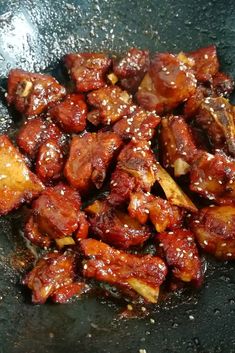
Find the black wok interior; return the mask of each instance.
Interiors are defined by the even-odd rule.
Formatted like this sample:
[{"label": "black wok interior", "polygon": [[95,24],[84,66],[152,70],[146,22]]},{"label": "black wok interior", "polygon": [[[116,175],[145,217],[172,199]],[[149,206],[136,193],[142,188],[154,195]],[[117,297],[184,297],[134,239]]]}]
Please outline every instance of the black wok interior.
[{"label": "black wok interior", "polygon": [[[150,316],[144,319],[118,320],[118,313],[120,309],[112,300],[92,297],[66,305],[47,304],[40,306],[31,305],[29,293],[24,290],[20,283],[22,273],[15,269],[15,265],[23,256],[25,245],[20,233],[21,219],[20,211],[0,219],[0,353],[45,353],[49,352],[62,353],[138,353],[140,349],[145,349],[147,353],[180,353],[187,352],[210,353],[235,353],[235,271],[232,263],[220,263],[210,259],[204,284],[200,290],[173,297],[157,306]],[[152,51],[170,51],[191,50],[214,43],[217,47],[223,70],[235,77],[235,0],[187,0],[64,0],[1,0],[0,5],[0,97],[0,132],[8,131],[12,134],[17,123],[17,117],[12,118],[4,104],[5,79],[10,68],[19,67],[27,70],[52,72],[60,79],[59,61],[64,54],[71,51],[90,51],[99,50],[111,52],[120,52],[131,46],[148,48]]]}]

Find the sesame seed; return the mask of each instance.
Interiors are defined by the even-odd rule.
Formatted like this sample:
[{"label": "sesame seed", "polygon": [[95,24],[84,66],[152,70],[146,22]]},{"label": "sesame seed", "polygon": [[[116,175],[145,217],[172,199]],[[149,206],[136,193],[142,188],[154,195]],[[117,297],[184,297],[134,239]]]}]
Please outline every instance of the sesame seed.
[{"label": "sesame seed", "polygon": [[159,269],[163,271],[165,268],[162,264],[158,264]]}]

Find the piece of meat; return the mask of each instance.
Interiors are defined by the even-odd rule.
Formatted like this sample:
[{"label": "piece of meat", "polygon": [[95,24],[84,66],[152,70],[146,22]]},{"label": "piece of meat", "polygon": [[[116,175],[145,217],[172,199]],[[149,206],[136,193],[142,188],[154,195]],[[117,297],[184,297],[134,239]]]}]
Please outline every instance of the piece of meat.
[{"label": "piece of meat", "polygon": [[6,214],[12,210],[16,208],[25,201],[29,202],[40,194],[44,188],[43,184],[37,177],[37,176],[30,171],[25,162],[24,158],[6,135],[0,135],[0,215]]},{"label": "piece of meat", "polygon": [[167,272],[167,267],[161,259],[155,256],[149,255],[132,255],[120,250],[117,250],[102,242],[92,239],[85,239],[80,242],[81,250],[86,258],[90,258],[85,263],[83,270],[83,276],[90,278],[94,278],[99,281],[104,281],[121,288],[124,287],[132,288],[146,300],[155,303],[156,303],[160,285],[164,282]]},{"label": "piece of meat", "polygon": [[112,174],[111,178],[110,187],[111,190],[109,196],[108,195],[108,200],[111,205],[116,206],[124,204],[129,202],[131,191],[135,190],[136,182],[136,178],[128,173],[117,168]]},{"label": "piece of meat", "polygon": [[161,241],[159,245],[160,245],[163,250],[166,259],[166,263],[170,266],[175,277],[185,282],[191,282],[198,286],[202,285],[203,275],[201,261],[198,252],[194,237],[192,232],[188,230],[184,229],[176,229],[170,232],[165,232],[157,235],[157,240]]},{"label": "piece of meat", "polygon": [[19,130],[17,134],[16,140],[18,145],[23,152],[27,154],[30,158],[34,158],[42,139],[42,136],[46,128],[46,125],[43,119],[39,117],[37,117],[32,119],[30,118],[26,120]]},{"label": "piece of meat", "polygon": [[152,60],[148,71],[145,75],[140,85],[136,96],[138,103],[146,109],[151,111],[154,110],[160,114],[170,111],[189,98],[196,90],[197,82],[193,73],[188,66],[187,66],[175,55],[167,53],[158,53]]},{"label": "piece of meat", "polygon": [[113,205],[118,205],[120,201],[120,203],[129,201],[130,193],[135,190],[140,189],[149,192],[155,181],[155,165],[156,161],[153,152],[150,147],[148,141],[143,140],[137,141],[133,139],[128,144],[124,146],[119,155],[116,169],[111,177],[110,188],[110,194],[108,197],[109,202]]},{"label": "piece of meat", "polygon": [[87,220],[87,216],[86,216],[85,212],[81,211],[78,214],[78,222],[79,226],[75,233],[75,238],[79,240],[79,239],[83,239],[87,238],[89,229],[89,224]]},{"label": "piece of meat", "polygon": [[19,130],[17,134],[16,140],[18,145],[22,151],[28,155],[32,159],[34,159],[36,155],[41,144],[42,144],[48,139],[52,138],[62,144],[64,137],[62,133],[58,127],[53,123],[47,120],[43,119],[39,117],[33,118],[28,118],[24,123]]},{"label": "piece of meat", "polygon": [[137,49],[138,48],[132,48],[118,60],[114,60],[113,68],[114,74],[118,77],[120,85],[129,92],[134,93],[136,92],[141,81],[144,75],[148,69],[150,61],[149,58],[149,51]]},{"label": "piece of meat", "polygon": [[218,72],[213,76],[211,86],[212,84],[212,90],[214,95],[216,96],[220,96],[229,97],[229,96],[232,92],[234,89],[234,81],[231,77],[226,74],[222,72]]},{"label": "piece of meat", "polygon": [[192,68],[198,81],[202,82],[209,81],[211,80],[214,75],[218,72],[219,68],[219,62],[218,60],[216,46],[212,45],[207,47],[198,49],[198,50],[191,52],[189,52],[185,54],[188,58],[193,59],[194,62]]},{"label": "piece of meat", "polygon": [[61,178],[63,174],[64,160],[63,150],[57,140],[51,138],[47,140],[40,146],[37,156],[36,163],[36,174],[43,182],[47,184],[52,182]]},{"label": "piece of meat", "polygon": [[95,125],[101,124],[104,125],[108,125],[112,124],[123,117],[127,115],[133,111],[132,101],[130,96],[127,92],[122,90],[116,86],[108,86],[110,87],[105,87],[98,89],[100,90],[93,91],[88,94],[88,102],[94,107],[99,110],[99,114],[96,118],[100,120],[95,122]]},{"label": "piece of meat", "polygon": [[116,247],[123,249],[128,249],[129,247],[142,245],[150,236],[151,234],[150,230],[148,226],[142,225],[136,220],[123,211],[110,206],[106,201],[101,201],[97,200],[85,209],[89,216],[88,218],[91,228],[90,227],[91,233],[98,237],[103,241]]},{"label": "piece of meat", "polygon": [[9,105],[14,105],[17,110],[24,115],[29,116],[37,115],[41,113],[48,108],[61,99],[65,96],[66,92],[65,88],[58,83],[52,76],[41,74],[27,72],[19,69],[13,69],[9,72],[8,81],[8,86],[7,101]]},{"label": "piece of meat", "polygon": [[156,132],[156,128],[159,124],[161,120],[159,116],[158,116],[153,112],[148,112],[137,106],[133,113],[121,119],[114,124],[113,128],[114,132],[118,134],[122,139],[127,140],[135,137],[136,140],[151,140]]},{"label": "piece of meat", "polygon": [[31,215],[27,221],[24,228],[24,235],[29,241],[35,245],[46,249],[50,247],[52,241],[51,240],[49,236],[42,233],[41,232],[39,229],[37,222],[35,220],[33,215]]},{"label": "piece of meat", "polygon": [[223,154],[217,153],[214,155],[204,152],[205,153],[200,154],[191,167],[190,174],[190,189],[195,192],[210,200],[214,200],[218,203],[233,203],[235,200],[235,162]]},{"label": "piece of meat", "polygon": [[203,249],[207,252],[212,254],[219,259],[224,260],[235,260],[235,206],[228,206],[220,206],[208,207],[201,209],[197,215],[194,215],[190,224],[192,230],[198,242]]},{"label": "piece of meat", "polygon": [[[60,238],[71,237],[75,233],[75,240],[78,238],[86,237],[88,233],[88,226],[86,218],[82,211],[80,211],[81,201],[79,193],[74,189],[62,183],[60,183],[54,187],[50,187],[45,190],[37,200],[35,200],[32,206],[33,224],[36,223],[38,231],[44,236],[46,236],[53,240]],[[26,223],[26,237],[27,235],[27,229],[28,225]],[[34,242],[33,234],[30,240]]]},{"label": "piece of meat", "polygon": [[85,291],[85,283],[81,282],[77,282],[66,285],[65,285],[55,290],[51,296],[52,301],[56,303],[63,304],[68,303],[71,298],[75,296],[80,297]]},{"label": "piece of meat", "polygon": [[127,144],[127,145],[123,147],[118,157],[117,168],[118,168],[128,173],[136,178],[136,183],[139,187],[145,191],[149,192],[151,188],[155,181],[154,173],[156,160],[148,142],[144,140],[136,141],[134,139]]},{"label": "piece of meat", "polygon": [[123,78],[132,77],[139,74],[141,70],[143,73],[148,68],[149,60],[149,51],[137,49],[138,48],[131,48],[122,57],[117,60],[115,60],[113,66],[113,70],[116,76],[120,77],[118,78]]},{"label": "piece of meat", "polygon": [[87,92],[93,90],[98,89],[102,87],[106,84],[105,76],[111,65],[111,60],[105,54],[101,53],[79,53],[75,54],[67,54],[64,58],[64,62],[67,68],[71,78],[74,81],[77,92]]},{"label": "piece of meat", "polygon": [[203,128],[206,132],[215,150],[224,148],[235,158],[235,109],[225,98],[221,97],[213,98],[209,97],[203,100],[196,114],[195,119],[199,127]]},{"label": "piece of meat", "polygon": [[73,136],[70,148],[69,157],[65,166],[64,173],[69,183],[83,193],[83,194],[89,192],[94,185],[99,189],[102,185],[106,175],[107,170],[114,157],[123,142],[118,135],[112,132],[103,132],[101,131],[97,133],[87,133],[82,136]]},{"label": "piece of meat", "polygon": [[66,96],[65,100],[59,103],[51,109],[50,108],[49,114],[52,119],[60,126],[62,130],[68,133],[78,133],[84,130],[86,126],[87,106],[85,101],[83,95],[79,94],[71,94]]},{"label": "piece of meat", "polygon": [[74,294],[79,295],[84,287],[84,284],[77,281],[77,270],[76,255],[73,253],[68,251],[62,254],[58,252],[52,252],[45,255],[37,262],[35,267],[26,276],[22,283],[32,290],[32,302],[36,304],[43,304],[50,297],[57,302],[67,302]]},{"label": "piece of meat", "polygon": [[234,81],[230,77],[225,74],[221,72],[217,72],[212,78],[209,82],[199,83],[194,94],[185,102],[184,107],[184,117],[187,119],[194,117],[200,107],[205,98],[212,97],[210,98],[226,97],[227,99],[232,92],[234,88]]},{"label": "piece of meat", "polygon": [[168,229],[173,229],[180,226],[182,224],[184,212],[177,207],[173,205],[168,201],[150,194],[142,193],[144,192],[140,191],[131,194],[130,199],[130,203],[128,209],[130,216],[138,220],[142,224],[144,224],[150,219],[154,226],[157,232],[162,232]]},{"label": "piece of meat", "polygon": [[181,175],[187,174],[190,169],[190,165],[194,159],[195,155],[197,152],[197,148],[190,128],[183,118],[184,117],[179,116],[175,116],[171,115],[173,116],[166,117],[162,119],[160,137],[160,138],[163,166],[168,169],[169,167],[174,169],[174,175],[177,177]]},{"label": "piece of meat", "polygon": [[45,190],[38,199],[34,201],[33,206],[33,211],[34,219],[37,221],[40,231],[48,235],[53,239],[58,238],[62,238],[66,236],[70,236],[72,234],[77,230],[78,226],[78,214],[80,213],[81,201],[79,193],[74,189],[62,183],[60,183],[54,187],[50,187]]},{"label": "piece of meat", "polygon": [[[190,96],[188,100],[185,102],[184,106],[183,115],[185,119],[185,120],[189,121],[188,120],[192,119],[197,112],[201,104],[204,99],[205,95],[205,93],[201,85],[198,85],[194,94]],[[207,98],[207,95],[206,96]]]}]

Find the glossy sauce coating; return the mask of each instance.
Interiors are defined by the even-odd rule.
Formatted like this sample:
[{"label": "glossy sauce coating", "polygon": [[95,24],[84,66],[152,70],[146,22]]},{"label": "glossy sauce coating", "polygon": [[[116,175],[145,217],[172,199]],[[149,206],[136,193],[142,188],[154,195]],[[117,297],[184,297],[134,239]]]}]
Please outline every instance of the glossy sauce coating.
[{"label": "glossy sauce coating", "polygon": [[18,111],[20,127],[15,140],[21,153],[5,134],[0,137],[0,214],[6,214],[27,201],[27,216],[24,226],[24,235],[30,243],[42,248],[44,253],[25,278],[24,283],[31,289],[33,303],[44,303],[48,298],[59,303],[65,303],[75,296],[79,296],[89,288],[103,286],[120,291],[125,299],[136,303],[155,304],[159,299],[163,283],[165,288],[182,288],[190,284],[199,287],[203,280],[203,269],[200,249],[222,260],[233,260],[235,256],[234,236],[235,232],[235,144],[235,107],[227,100],[234,87],[233,79],[219,70],[219,62],[214,45],[191,52],[169,53],[150,53],[146,49],[130,48],[125,54],[112,56],[102,53],[69,53],[63,58],[71,81],[68,85],[70,93],[52,76],[27,72],[17,69],[9,71],[7,101]]},{"label": "glossy sauce coating", "polygon": [[60,85],[54,78],[48,75],[39,74],[26,72],[22,70],[16,69],[12,69],[9,74],[8,79],[8,91],[7,98],[8,104],[13,104],[17,110],[27,116],[31,116],[36,115],[42,113],[46,109],[61,99],[65,96],[66,92],[65,88]]}]

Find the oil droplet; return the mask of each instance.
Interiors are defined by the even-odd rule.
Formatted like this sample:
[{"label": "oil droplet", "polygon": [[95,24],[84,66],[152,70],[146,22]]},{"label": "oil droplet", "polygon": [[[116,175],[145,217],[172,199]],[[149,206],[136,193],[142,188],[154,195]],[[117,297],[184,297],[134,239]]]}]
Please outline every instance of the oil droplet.
[{"label": "oil droplet", "polygon": [[214,313],[215,315],[219,315],[220,314],[220,310],[218,309],[214,309]]},{"label": "oil droplet", "polygon": [[194,336],[193,341],[196,346],[199,346],[200,345],[200,341],[199,338],[195,337]]}]

